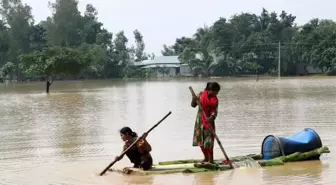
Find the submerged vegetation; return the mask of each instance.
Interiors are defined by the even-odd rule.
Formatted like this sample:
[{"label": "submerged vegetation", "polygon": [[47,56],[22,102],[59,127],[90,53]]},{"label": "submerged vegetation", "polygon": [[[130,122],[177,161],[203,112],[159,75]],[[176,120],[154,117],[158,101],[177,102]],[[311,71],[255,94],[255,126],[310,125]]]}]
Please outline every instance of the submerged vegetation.
[{"label": "submerged vegetation", "polygon": [[[223,164],[223,160],[216,160],[215,164],[205,163],[198,163],[202,160],[190,159],[186,160],[182,160],[159,162],[158,164],[154,165],[153,169],[148,171],[144,171],[140,169],[132,168],[125,168],[121,170],[115,169],[109,171],[113,171],[120,172],[125,174],[134,175],[149,175],[160,174],[183,173],[196,173],[214,171],[220,171],[231,170],[231,166]],[[262,160],[262,154],[251,154],[246,156],[242,156],[232,157],[229,159],[235,164],[236,168],[250,166],[242,163],[248,158],[255,160],[261,167],[272,166],[276,166],[283,165],[289,162],[295,162],[309,160],[317,158],[321,155],[330,153],[328,146],[324,146],[314,150],[302,153],[298,152],[285,156],[275,158],[268,160]]]}]

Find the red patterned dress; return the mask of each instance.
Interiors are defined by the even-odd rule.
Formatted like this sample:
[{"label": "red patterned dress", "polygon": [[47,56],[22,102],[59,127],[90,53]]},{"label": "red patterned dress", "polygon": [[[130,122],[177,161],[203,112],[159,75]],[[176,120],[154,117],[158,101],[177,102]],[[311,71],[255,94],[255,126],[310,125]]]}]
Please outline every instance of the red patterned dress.
[{"label": "red patterned dress", "polygon": [[209,119],[210,115],[211,116],[213,117],[213,121],[208,122],[206,118],[205,118],[201,112],[200,108],[198,108],[195,124],[194,129],[193,142],[193,146],[197,146],[201,147],[202,151],[210,154],[213,153],[214,141],[214,137],[212,133],[211,129],[215,129],[215,123],[214,121],[217,115],[218,109],[218,100],[216,96],[209,97],[208,95],[208,91],[206,90],[202,92],[201,92],[198,98],[199,101],[201,106]]}]

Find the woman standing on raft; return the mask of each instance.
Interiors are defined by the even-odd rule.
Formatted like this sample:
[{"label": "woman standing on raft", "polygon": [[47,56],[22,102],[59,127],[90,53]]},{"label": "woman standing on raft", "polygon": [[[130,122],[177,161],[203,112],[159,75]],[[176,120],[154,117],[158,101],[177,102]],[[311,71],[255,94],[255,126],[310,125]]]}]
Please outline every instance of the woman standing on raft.
[{"label": "woman standing on raft", "polygon": [[[142,168],[143,170],[147,170],[151,169],[153,162],[153,160],[150,153],[152,149],[150,145],[146,140],[147,135],[145,133],[140,140],[129,150],[126,153],[126,155],[129,159],[134,165],[133,167],[136,168]],[[120,131],[120,136],[121,138],[125,143],[123,147],[123,151],[125,151],[131,144],[137,140],[137,133],[133,132],[130,127],[123,127]],[[124,157],[122,156],[118,156],[117,155],[116,160],[120,160]]]},{"label": "woman standing on raft", "polygon": [[220,85],[216,82],[208,82],[206,87],[204,91],[199,94],[199,96],[192,98],[191,106],[194,108],[197,106],[197,100],[199,100],[201,106],[205,113],[207,117],[206,119],[203,115],[205,115],[199,111],[201,111],[198,107],[198,110],[194,128],[193,146],[199,146],[201,149],[204,156],[203,162],[208,162],[213,163],[214,161],[213,155],[214,139],[211,129],[215,129],[215,121],[217,114],[218,102],[217,95],[220,90]]}]

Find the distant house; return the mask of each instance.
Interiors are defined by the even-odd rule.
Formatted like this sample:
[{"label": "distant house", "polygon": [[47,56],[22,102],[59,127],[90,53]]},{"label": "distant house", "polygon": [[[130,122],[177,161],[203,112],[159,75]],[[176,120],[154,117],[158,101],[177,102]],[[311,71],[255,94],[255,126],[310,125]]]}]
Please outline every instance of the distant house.
[{"label": "distant house", "polygon": [[147,70],[151,72],[150,75],[152,77],[175,76],[190,76],[191,74],[191,70],[188,64],[182,64],[180,60],[179,61],[178,56],[157,56],[153,58],[155,59],[151,59],[138,62],[134,62],[134,65],[144,69],[149,69]]},{"label": "distant house", "polygon": [[189,65],[187,64],[180,64],[180,72],[181,76],[193,76],[192,71]]},{"label": "distant house", "polygon": [[296,74],[301,76],[302,75],[320,74],[322,73],[322,70],[313,66],[312,64],[298,63],[296,66]]}]

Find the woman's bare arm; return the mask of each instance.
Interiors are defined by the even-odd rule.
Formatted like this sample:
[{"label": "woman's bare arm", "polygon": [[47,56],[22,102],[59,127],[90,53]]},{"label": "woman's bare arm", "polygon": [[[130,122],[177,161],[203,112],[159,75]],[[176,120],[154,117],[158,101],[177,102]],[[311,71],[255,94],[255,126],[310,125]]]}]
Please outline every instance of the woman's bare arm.
[{"label": "woman's bare arm", "polygon": [[196,101],[198,100],[196,98],[192,98],[191,105],[191,107],[195,108],[197,105]]},{"label": "woman's bare arm", "polygon": [[141,153],[146,152],[151,152],[152,149],[150,144],[148,143],[146,139],[142,139],[138,142],[137,146],[139,150]]},{"label": "woman's bare arm", "polygon": [[[121,153],[123,153],[128,147],[126,143],[125,143],[123,147],[123,149]],[[121,155],[117,158],[119,158],[120,161],[124,156],[125,155]]]},{"label": "woman's bare arm", "polygon": [[214,100],[214,109],[211,110],[210,113],[209,121],[212,122],[214,122],[218,114],[218,100],[216,97]]},{"label": "woman's bare arm", "polygon": [[201,92],[198,96],[194,97],[192,97],[191,106],[191,107],[195,108],[197,106],[197,102],[199,99]]},{"label": "woman's bare arm", "polygon": [[144,139],[144,150],[148,152],[151,152],[152,149],[150,144],[148,143],[146,139]]}]

